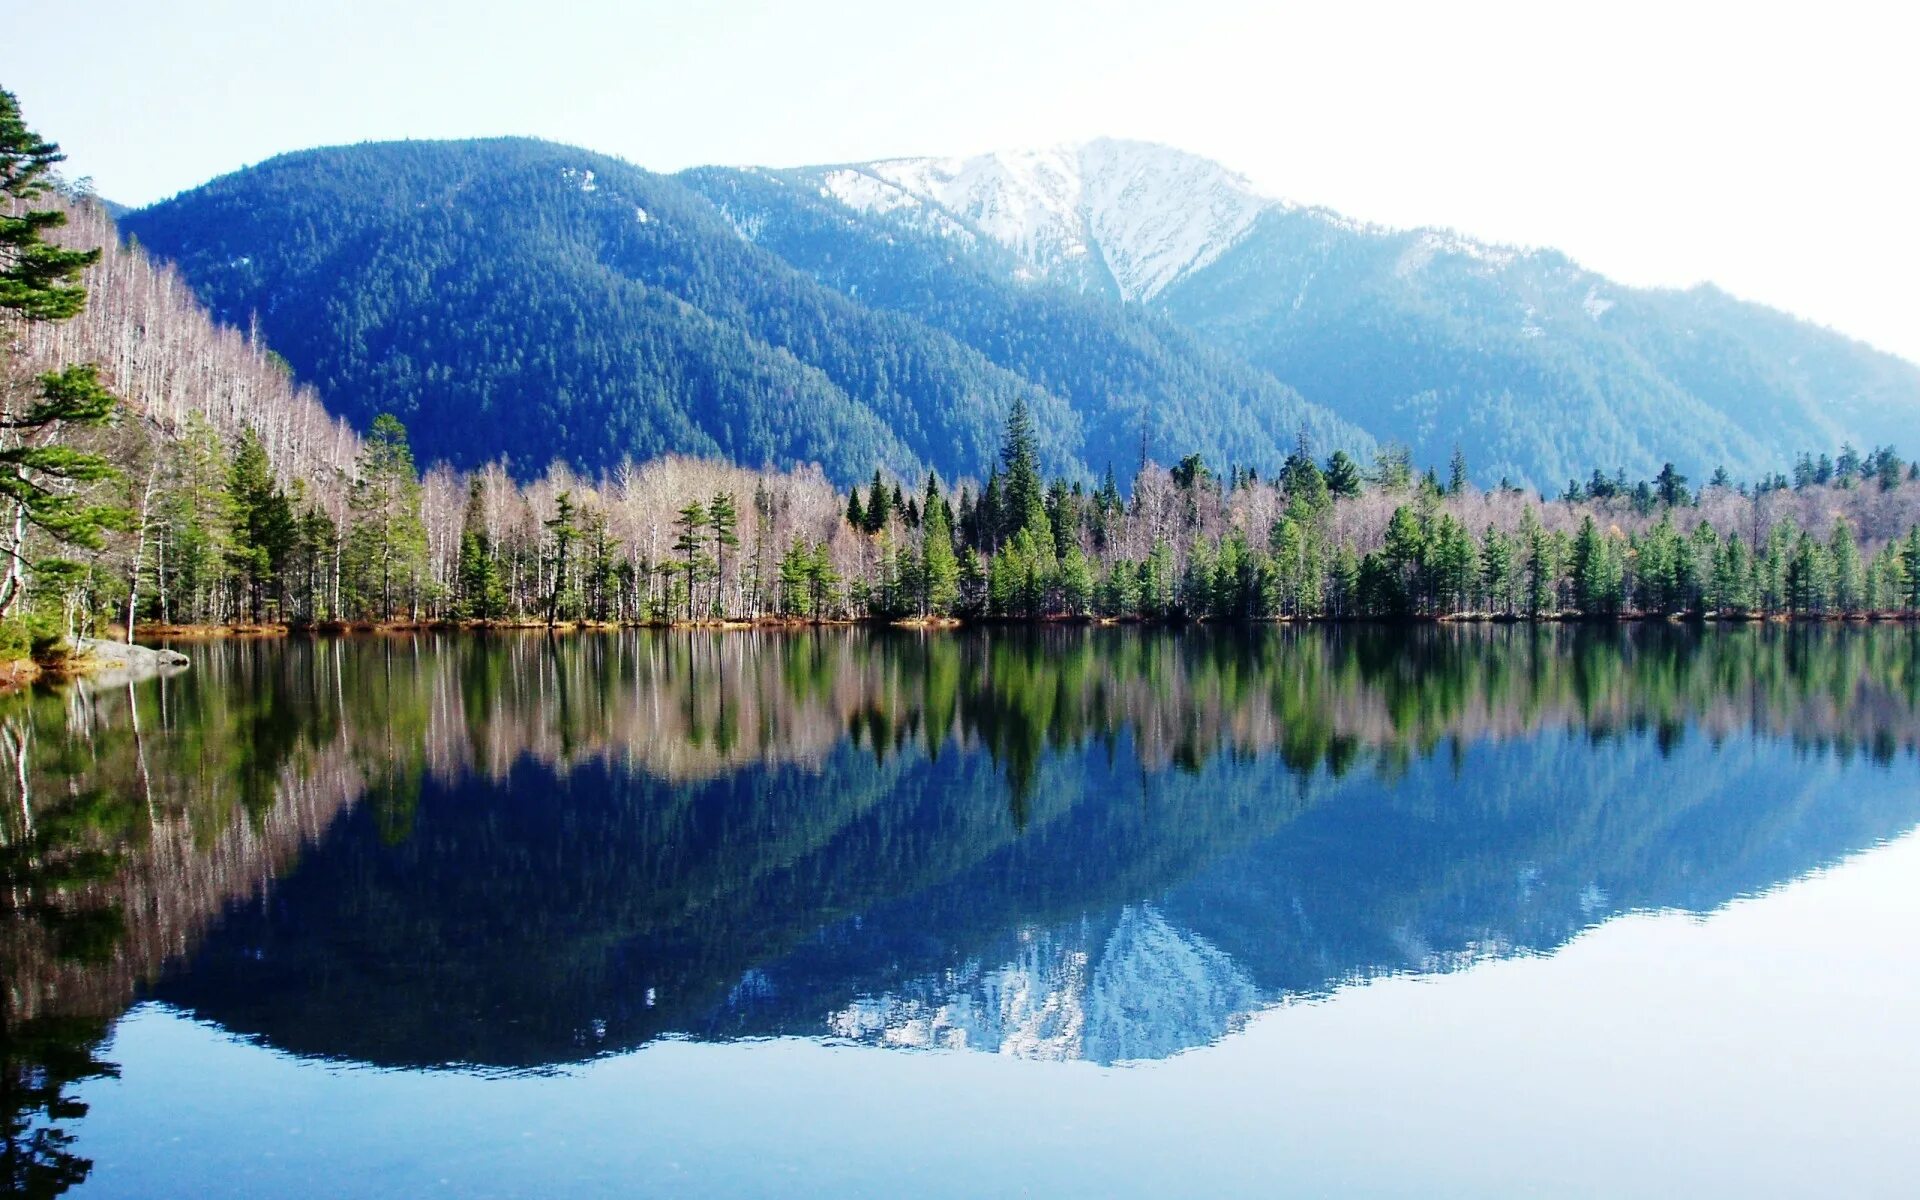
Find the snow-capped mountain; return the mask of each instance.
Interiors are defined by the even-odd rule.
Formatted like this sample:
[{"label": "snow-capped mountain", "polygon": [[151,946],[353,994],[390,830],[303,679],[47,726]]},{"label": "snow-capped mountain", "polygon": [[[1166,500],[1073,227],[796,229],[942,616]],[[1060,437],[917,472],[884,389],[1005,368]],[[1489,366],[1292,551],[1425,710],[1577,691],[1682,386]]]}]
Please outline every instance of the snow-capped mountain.
[{"label": "snow-capped mountain", "polygon": [[1464,454],[1476,479],[1554,491],[1596,469],[1650,478],[1666,463],[1698,480],[1723,467],[1742,479],[1780,470],[1802,452],[1906,443],[1920,415],[1920,367],[1703,286],[1683,292],[1623,287],[1547,248],[1516,251],[1433,229],[1389,230],[1264,196],[1231,169],[1174,149],[1112,139],[1048,150],[788,168],[695,168],[667,178],[575,147],[505,139],[374,144],[287,154],[124,218],[123,229],[179,268],[217,315],[243,325],[257,313],[265,337],[350,420],[404,411],[419,454],[471,467],[509,452],[523,465],[563,459],[590,471],[669,450],[789,465],[816,462],[843,484],[886,471],[966,477],[993,462],[1004,413],[1023,395],[1034,412],[1046,470],[1083,481],[1139,456],[1276,470],[1303,430],[1318,455],[1340,449],[1364,461],[1381,442],[1402,444],[1421,465]]},{"label": "snow-capped mountain", "polygon": [[965,158],[904,158],[817,169],[821,192],[863,212],[899,213],[936,232],[983,239],[1011,250],[1031,273],[1132,301],[1149,300],[1175,282],[1214,261],[1250,228],[1260,213],[1280,202],[1257,194],[1246,178],[1208,159],[1167,147],[1138,141],[1099,139],[1043,149],[1001,151]]},{"label": "snow-capped mountain", "polygon": [[828,1017],[828,1028],[835,1036],[879,1045],[973,1049],[1023,1058],[1111,1063],[1160,1059],[1222,1038],[1264,1002],[1257,985],[1234,960],[1197,934],[1177,928],[1151,904],[1123,906],[1110,925],[1088,919],[1056,929],[1020,929],[1006,959],[997,965],[976,961],[882,994],[862,996]]}]

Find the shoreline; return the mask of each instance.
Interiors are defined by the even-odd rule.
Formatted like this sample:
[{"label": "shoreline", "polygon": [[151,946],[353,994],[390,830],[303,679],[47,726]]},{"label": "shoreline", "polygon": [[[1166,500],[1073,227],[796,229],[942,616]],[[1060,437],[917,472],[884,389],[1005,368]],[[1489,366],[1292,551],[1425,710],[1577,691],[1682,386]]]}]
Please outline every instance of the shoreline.
[{"label": "shoreline", "polygon": [[[1062,626],[1176,628],[1201,627],[1221,628],[1298,625],[1366,625],[1383,626],[1519,624],[1621,625],[1659,623],[1676,625],[1727,626],[1766,624],[1920,624],[1920,613],[1888,611],[1851,613],[1673,614],[1631,612],[1597,615],[1569,612],[1541,615],[1475,613],[1391,616],[1280,616],[1254,619],[1156,618],[1055,614],[1037,617],[780,618],[770,617],[658,621],[620,621],[423,618],[419,619],[173,625],[143,624],[136,627],[135,641],[154,639],[173,641],[436,632],[549,632],[562,633],[661,630],[745,631],[844,628],[931,630]],[[109,632],[124,635],[117,625]]]},{"label": "shoreline", "polygon": [[[214,625],[137,625],[133,645],[262,639],[369,636],[428,633],[517,633],[576,634],[635,630],[737,632],[859,628],[919,632],[956,632],[976,628],[1058,627],[1187,629],[1277,626],[1573,625],[1628,625],[1655,624],[1726,627],[1757,625],[1920,625],[1920,614],[1896,611],[1846,614],[1660,614],[1629,612],[1607,615],[1568,613],[1535,616],[1475,613],[1389,617],[1301,616],[1238,620],[1051,615],[1043,617],[954,617],[809,619],[772,617],[686,621],[574,621],[434,619],[372,621],[248,622]],[[97,648],[125,646],[123,627],[111,626],[104,638],[80,639],[86,645],[43,662],[28,658],[0,662],[0,695],[36,685],[72,682],[125,668],[124,656],[99,653]]]}]

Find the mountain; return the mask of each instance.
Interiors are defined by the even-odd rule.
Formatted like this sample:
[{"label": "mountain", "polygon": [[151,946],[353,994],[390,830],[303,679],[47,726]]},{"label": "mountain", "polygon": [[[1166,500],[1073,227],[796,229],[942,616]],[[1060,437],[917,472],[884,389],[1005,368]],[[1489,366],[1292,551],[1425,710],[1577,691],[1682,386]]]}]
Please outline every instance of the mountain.
[{"label": "mountain", "polygon": [[1173,282],[1207,265],[1242,235],[1271,202],[1258,195],[1247,180],[1206,159],[1147,143],[1102,139],[1074,146],[994,153],[966,159],[897,159],[800,172],[841,202],[864,211],[897,212],[932,230],[979,238],[1011,249],[1023,264],[1022,277],[1042,276],[1124,301],[1150,300]]},{"label": "mountain", "polygon": [[1648,477],[1669,460],[1700,481],[1719,465],[1746,479],[1785,468],[1797,453],[1907,441],[1920,415],[1920,368],[1814,326],[1706,287],[1681,292],[1624,288],[1554,252],[1494,247],[1434,230],[1395,232],[1354,225],[1324,211],[1273,208],[1209,267],[1175,283],[1159,300],[1166,313],[1374,432],[1412,447],[1416,462],[1440,463],[1459,445],[1485,482],[1504,476],[1550,489],[1602,466]]},{"label": "mountain", "polygon": [[1239,463],[1268,471],[1279,464],[1302,430],[1322,454],[1338,446],[1365,457],[1374,449],[1371,437],[1156,311],[1073,289],[1035,284],[1019,260],[990,241],[972,240],[956,251],[953,229],[925,221],[926,214],[855,215],[805,173],[708,168],[683,173],[679,179],[708,198],[746,238],[828,287],[871,308],[907,316],[952,338],[1062,400],[1082,420],[1081,458],[1097,470],[1109,463],[1123,469],[1137,461],[1142,445],[1163,463],[1197,451],[1214,464]]},{"label": "mountain", "polygon": [[1920,368],[1829,331],[1703,286],[1684,292],[1624,288],[1554,252],[1488,245],[1441,230],[1392,231],[1258,194],[1244,178],[1206,160],[1160,146],[1100,139],[1080,146],[952,159],[898,159],[797,169],[784,174],[852,212],[912,227],[968,254],[985,245],[1005,253],[1011,279],[1039,278],[1162,314],[1382,439],[1406,443],[1419,463],[1440,463],[1460,446],[1484,483],[1503,477],[1551,489],[1598,466],[1649,476],[1667,459],[1699,478],[1721,464],[1745,477],[1780,469],[1799,451],[1896,442],[1920,419]]},{"label": "mountain", "polygon": [[1800,452],[1898,443],[1920,420],[1920,367],[1708,287],[1676,292],[1623,287],[1553,251],[1493,246],[1440,230],[1388,230],[1266,196],[1218,163],[1156,145],[1110,140],[1044,150],[777,169],[702,168],[664,177],[585,150],[523,139],[372,144],[287,154],[126,216],[122,228],[179,268],[220,318],[257,328],[303,379],[358,426],[389,409],[409,424],[420,456],[469,467],[503,455],[524,475],[560,458],[590,472],[669,451],[725,456],[752,466],[818,463],[839,483],[866,478],[877,464],[898,473],[984,474],[1016,398],[1034,407],[1046,469],[1082,478],[1197,451],[1211,463],[1274,470],[1302,431],[1320,455],[1338,447],[1367,458],[1379,440],[1406,444],[1418,464],[1441,464],[1459,447],[1482,483],[1506,479],[1551,491],[1598,468],[1651,477],[1668,460],[1698,481],[1721,466],[1746,479],[1782,469]]},{"label": "mountain", "polygon": [[[1057,289],[1027,289],[986,268],[931,280],[943,294],[939,323],[905,304],[887,307],[824,283],[758,242],[751,225],[687,183],[581,150],[527,139],[372,144],[287,154],[125,217],[125,232],[172,259],[215,314],[234,324],[256,323],[268,343],[358,426],[389,410],[408,424],[420,456],[470,467],[503,455],[524,475],[560,458],[591,472],[670,451],[725,456],[750,465],[818,463],[840,483],[862,479],[878,465],[909,476],[931,465],[950,477],[985,472],[1016,398],[1033,406],[1048,469],[1082,477],[1132,462],[1144,434],[1173,454],[1196,448],[1216,460],[1276,466],[1302,425],[1325,443],[1366,452],[1367,436],[1169,321]],[[931,244],[902,246],[894,262],[926,269],[914,253],[951,253]]]}]

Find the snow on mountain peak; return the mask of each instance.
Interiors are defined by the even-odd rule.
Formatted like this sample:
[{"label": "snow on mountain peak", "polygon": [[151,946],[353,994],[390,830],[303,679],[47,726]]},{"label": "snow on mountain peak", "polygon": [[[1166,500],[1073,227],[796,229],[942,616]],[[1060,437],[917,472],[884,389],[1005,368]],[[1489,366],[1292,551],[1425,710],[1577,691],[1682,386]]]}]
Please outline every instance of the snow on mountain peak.
[{"label": "snow on mountain peak", "polygon": [[826,1019],[833,1036],[871,1044],[977,1050],[1030,1059],[1091,1061],[1105,1064],[1160,1059],[1225,1036],[1263,1003],[1262,993],[1246,970],[1205,938],[1175,926],[1152,904],[1127,905],[1109,918],[1086,918],[1051,929],[1021,929],[1003,962],[972,960],[938,975],[906,981],[892,991],[858,997]]},{"label": "snow on mountain peak", "polygon": [[889,159],[827,170],[820,178],[821,190],[853,208],[877,213],[908,209],[942,232],[970,231],[1008,248],[1034,273],[1096,290],[1114,289],[1125,300],[1148,300],[1180,278],[1212,262],[1246,232],[1260,212],[1278,202],[1258,194],[1245,178],[1208,159],[1156,144],[1100,138],[1090,142],[1039,149],[1000,151],[970,157]]}]

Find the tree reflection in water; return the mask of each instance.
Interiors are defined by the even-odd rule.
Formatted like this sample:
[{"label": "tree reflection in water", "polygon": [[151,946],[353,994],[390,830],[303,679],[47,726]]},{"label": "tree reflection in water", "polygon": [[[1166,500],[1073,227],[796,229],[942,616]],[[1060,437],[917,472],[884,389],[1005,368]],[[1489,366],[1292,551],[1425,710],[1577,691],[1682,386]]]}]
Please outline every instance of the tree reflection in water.
[{"label": "tree reflection in water", "polygon": [[[147,993],[295,1052],[403,1065],[536,1065],[602,1054],[666,1032],[719,1037],[796,1031],[902,1044],[967,1044],[1105,1060],[1155,1056],[1220,1036],[1254,1007],[1386,970],[1441,969],[1491,953],[1550,948],[1612,911],[1649,904],[1706,909],[1907,829],[1915,802],[1883,768],[1912,762],[1920,726],[1920,634],[1910,627],[1520,627],[1143,630],[1074,628],[934,634],[847,631],[392,637],[198,645],[194,670],[170,679],[3,698],[7,1168],[15,1190],[57,1191],[86,1172],[68,1137],[71,1083],[112,1069],[94,1056],[113,1017]],[[1856,773],[1813,796],[1817,761]]]}]

